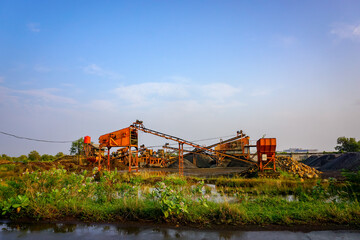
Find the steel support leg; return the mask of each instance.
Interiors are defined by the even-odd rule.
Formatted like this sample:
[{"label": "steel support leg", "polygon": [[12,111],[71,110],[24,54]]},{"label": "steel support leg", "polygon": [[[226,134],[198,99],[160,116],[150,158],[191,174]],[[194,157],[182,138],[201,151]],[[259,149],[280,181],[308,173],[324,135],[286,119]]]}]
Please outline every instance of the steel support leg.
[{"label": "steel support leg", "polygon": [[107,164],[108,168],[108,171],[110,171],[110,147],[108,147],[108,157],[107,161],[108,160]]},{"label": "steel support leg", "polygon": [[132,154],[131,147],[129,147],[129,172],[131,172],[132,164]]},{"label": "steel support leg", "polygon": [[183,155],[183,143],[179,143],[179,175],[182,176],[183,176],[183,162],[184,164]]}]

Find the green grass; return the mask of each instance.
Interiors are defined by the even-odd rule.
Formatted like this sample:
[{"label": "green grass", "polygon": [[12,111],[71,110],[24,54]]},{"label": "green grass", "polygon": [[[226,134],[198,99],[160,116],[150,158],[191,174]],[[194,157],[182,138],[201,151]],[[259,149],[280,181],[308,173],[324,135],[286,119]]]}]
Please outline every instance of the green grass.
[{"label": "green grass", "polygon": [[[105,171],[100,174],[93,172],[72,173],[60,168],[48,171],[19,174],[0,181],[0,209],[3,213],[3,217],[15,220],[22,217],[40,220],[58,220],[70,217],[85,221],[137,221],[166,222],[185,225],[190,224],[209,226],[216,224],[234,225],[255,224],[278,224],[282,225],[305,224],[351,224],[360,225],[360,210],[357,182],[338,182],[334,180],[326,181],[307,180],[303,182],[299,180],[285,177],[281,179],[261,179],[227,178],[222,177],[207,179],[183,177],[176,175],[159,176],[147,172],[139,174],[121,174]],[[224,201],[219,203],[209,201],[207,196],[212,194],[211,188],[206,183],[216,184],[216,190],[228,196],[228,199],[235,196],[235,202]],[[295,201],[288,201],[284,196],[290,194],[295,196]]]}]

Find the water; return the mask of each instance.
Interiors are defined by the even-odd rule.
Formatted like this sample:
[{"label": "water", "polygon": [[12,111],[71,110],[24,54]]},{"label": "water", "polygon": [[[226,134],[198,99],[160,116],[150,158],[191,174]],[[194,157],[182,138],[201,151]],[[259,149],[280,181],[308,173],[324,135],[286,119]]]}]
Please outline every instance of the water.
[{"label": "water", "polygon": [[96,240],[126,239],[133,240],[156,240],[179,239],[194,239],[198,240],[207,239],[218,239],[231,240],[235,239],[244,240],[305,240],[318,240],[337,239],[341,240],[360,239],[360,230],[347,230],[325,231],[298,232],[286,231],[256,231],[212,230],[189,230],[159,227],[139,227],[110,224],[66,224],[62,223],[40,224],[39,223],[31,224],[3,223],[0,223],[0,240],[20,239],[25,240],[38,240],[42,239],[51,240],[57,240],[64,239],[69,240],[73,239],[80,240]]}]

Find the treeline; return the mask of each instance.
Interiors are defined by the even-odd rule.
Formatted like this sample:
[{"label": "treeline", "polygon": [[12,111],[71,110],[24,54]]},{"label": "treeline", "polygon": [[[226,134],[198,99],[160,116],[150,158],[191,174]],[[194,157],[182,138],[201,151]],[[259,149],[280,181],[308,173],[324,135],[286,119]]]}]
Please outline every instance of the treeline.
[{"label": "treeline", "polygon": [[65,154],[61,152],[57,153],[56,155],[52,155],[46,154],[40,155],[37,151],[33,150],[27,155],[22,155],[18,157],[12,157],[8,156],[5,154],[0,155],[0,159],[5,160],[17,162],[27,162],[31,161],[33,162],[38,161],[42,161],[47,162],[56,160],[64,156]]}]

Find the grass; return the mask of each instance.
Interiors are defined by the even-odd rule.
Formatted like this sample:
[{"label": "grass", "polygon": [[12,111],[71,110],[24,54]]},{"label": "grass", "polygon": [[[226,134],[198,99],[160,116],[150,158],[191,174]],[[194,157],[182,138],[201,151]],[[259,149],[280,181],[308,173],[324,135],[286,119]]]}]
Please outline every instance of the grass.
[{"label": "grass", "polygon": [[[263,225],[268,224],[290,225],[295,224],[351,224],[360,225],[360,206],[358,200],[358,181],[338,182],[333,179],[329,181],[310,180],[302,181],[293,178],[271,179],[246,179],[237,177],[231,178],[220,177],[207,179],[183,177],[176,175],[158,175],[147,172],[136,174],[109,172],[105,171],[101,173],[91,172],[74,173],[61,169],[53,169],[48,171],[36,172],[26,172],[0,180],[0,208],[5,218],[16,220],[23,217],[39,220],[58,220],[70,217],[85,221],[139,221],[166,222],[185,225],[195,224],[203,226],[210,226],[216,224],[234,225],[255,224]],[[209,197],[213,194],[212,189],[207,183],[215,184],[217,192],[224,195],[224,199],[236,199],[231,201],[212,202]],[[295,197],[295,201],[288,201],[284,196],[291,194]],[[357,179],[356,176],[351,175],[351,179]]]}]

